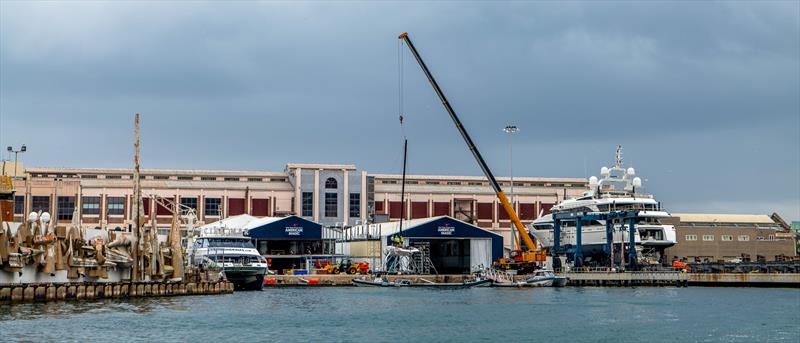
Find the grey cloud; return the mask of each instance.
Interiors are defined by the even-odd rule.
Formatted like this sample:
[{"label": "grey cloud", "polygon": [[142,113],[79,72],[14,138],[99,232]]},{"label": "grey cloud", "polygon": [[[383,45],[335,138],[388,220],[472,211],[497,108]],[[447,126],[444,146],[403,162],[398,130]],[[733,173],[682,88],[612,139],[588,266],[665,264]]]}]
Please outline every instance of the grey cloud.
[{"label": "grey cloud", "polygon": [[[552,176],[586,176],[610,160],[614,144],[623,143],[631,161],[648,176],[650,189],[674,207],[689,206],[715,210],[728,203],[733,211],[742,211],[741,204],[752,200],[754,212],[764,212],[777,202],[800,220],[800,6],[797,2],[726,2],[410,3],[288,3],[109,2],[0,2],[0,144],[29,144],[25,160],[32,165],[97,166],[129,166],[132,113],[143,112],[143,161],[151,167],[252,169],[280,170],[286,162],[349,162],[376,173],[399,171],[401,134],[397,122],[397,34],[408,31],[497,174],[507,173],[507,140],[499,129],[512,121],[523,129],[514,139],[517,174]],[[406,132],[410,140],[413,173],[475,174],[479,171],[417,66],[406,52],[404,64]]]}]

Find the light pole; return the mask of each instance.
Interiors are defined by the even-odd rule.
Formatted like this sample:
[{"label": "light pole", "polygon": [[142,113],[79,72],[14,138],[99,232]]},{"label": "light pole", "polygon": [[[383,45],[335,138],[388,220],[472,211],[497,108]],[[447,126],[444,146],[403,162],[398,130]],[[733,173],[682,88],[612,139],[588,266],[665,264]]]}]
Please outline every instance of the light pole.
[{"label": "light pole", "polygon": [[26,152],[27,149],[25,144],[23,144],[18,151],[12,148],[12,146],[8,146],[7,149],[8,152],[11,153],[13,152],[15,156],[14,175],[16,178],[17,174],[18,153],[22,152],[22,153]]},{"label": "light pole", "polygon": [[[514,207],[514,191],[513,168],[513,151],[512,138],[513,134],[519,132],[518,126],[514,125],[507,125],[503,130],[508,134],[509,140],[509,161],[510,183],[511,181],[510,190],[510,198],[511,206]],[[512,222],[511,228],[512,238],[511,240],[512,250],[514,250],[515,240],[514,227]]]},{"label": "light pole", "polygon": [[510,190],[510,200],[513,206],[514,197],[513,199],[514,194],[513,171],[513,147],[511,138],[513,134],[519,132],[518,126],[513,125],[508,125],[502,130],[509,134],[509,151],[510,165],[509,167],[511,183]]}]

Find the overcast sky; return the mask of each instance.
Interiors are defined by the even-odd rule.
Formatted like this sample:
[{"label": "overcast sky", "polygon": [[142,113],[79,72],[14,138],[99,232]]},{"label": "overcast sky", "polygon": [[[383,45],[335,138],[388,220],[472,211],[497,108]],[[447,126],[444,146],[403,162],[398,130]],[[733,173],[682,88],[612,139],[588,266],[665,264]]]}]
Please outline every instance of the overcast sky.
[{"label": "overcast sky", "polygon": [[[402,136],[398,121],[398,34],[407,30],[496,175],[508,175],[508,139],[501,129],[511,122],[522,129],[514,138],[514,174],[519,176],[584,177],[598,174],[601,166],[612,164],[615,144],[623,144],[626,164],[636,167],[647,188],[673,212],[779,213],[789,219],[800,219],[800,2],[677,2],[397,3],[319,2],[315,3],[85,2],[0,2],[0,146],[28,144],[22,159],[28,166],[131,167],[133,113],[142,112],[142,164],[147,168],[282,170],[286,163],[351,163],[374,174],[401,172]],[[409,173],[479,175],[480,170],[407,50],[403,55],[405,131],[409,140]]]}]

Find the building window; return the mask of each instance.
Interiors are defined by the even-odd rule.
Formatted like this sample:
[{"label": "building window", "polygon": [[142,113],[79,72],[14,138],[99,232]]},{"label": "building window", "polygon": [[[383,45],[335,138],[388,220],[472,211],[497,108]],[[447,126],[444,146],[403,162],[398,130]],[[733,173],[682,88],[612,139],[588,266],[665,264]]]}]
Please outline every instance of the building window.
[{"label": "building window", "polygon": [[251,182],[263,182],[263,178],[250,177],[246,179],[248,180],[246,181]]},{"label": "building window", "polygon": [[697,235],[686,235],[685,238],[686,241],[696,241],[697,239]]},{"label": "building window", "polygon": [[221,198],[205,198],[205,202],[204,209],[205,216],[219,216],[221,211],[220,204],[221,206]]},{"label": "building window", "polygon": [[721,238],[722,241],[732,241],[732,235],[722,235]]},{"label": "building window", "polygon": [[58,196],[57,199],[57,219],[62,220],[72,220],[73,216],[73,213],[75,209],[75,197],[71,196]]},{"label": "building window", "polygon": [[457,181],[449,181],[448,180],[447,185],[461,185],[461,182]]},{"label": "building window", "polygon": [[236,177],[226,177],[225,176],[224,181],[240,181],[240,178]]},{"label": "building window", "polygon": [[80,178],[85,179],[97,179],[97,175],[84,174],[80,176]]},{"label": "building window", "polygon": [[360,217],[360,207],[361,203],[360,198],[361,193],[350,193],[349,198],[349,216],[353,218],[357,218]]},{"label": "building window", "polygon": [[205,181],[216,181],[217,179],[217,177],[209,176],[204,176],[200,178],[202,179],[200,180]]},{"label": "building window", "polygon": [[328,189],[336,189],[338,188],[338,184],[335,178],[327,178],[325,182],[325,188]]},{"label": "building window", "polygon": [[157,180],[168,180],[169,178],[169,176],[159,175],[154,176],[154,179]]},{"label": "building window", "polygon": [[106,175],[105,178],[108,179],[122,179],[122,175]]},{"label": "building window", "polygon": [[194,179],[193,176],[178,176],[177,179],[179,180],[186,181],[190,181]]},{"label": "building window", "polygon": [[338,193],[325,193],[325,217],[338,217]]},{"label": "building window", "polygon": [[739,235],[738,237],[738,241],[749,241],[749,235]]},{"label": "building window", "polygon": [[270,178],[270,181],[273,182],[287,182],[287,179],[283,178]]},{"label": "building window", "polygon": [[703,235],[703,241],[714,241],[714,236],[712,235]]},{"label": "building window", "polygon": [[32,210],[33,212],[37,212],[41,211],[44,212],[49,212],[49,208],[50,198],[49,196],[32,196]]},{"label": "building window", "polygon": [[302,216],[308,217],[313,216],[313,193],[311,192],[303,192],[302,195]]},{"label": "building window", "polygon": [[124,215],[125,207],[125,197],[107,197],[107,213],[110,215]]},{"label": "building window", "polygon": [[198,200],[196,197],[181,197],[180,200],[180,204],[183,206],[189,207],[195,210],[196,211],[197,210]]},{"label": "building window", "polygon": [[426,184],[429,185],[438,185],[441,183],[437,181],[426,181]]},{"label": "building window", "polygon": [[100,197],[96,196],[83,196],[82,199],[82,214],[87,215],[85,214],[92,215],[96,215],[100,214]]},{"label": "building window", "polygon": [[14,214],[24,214],[25,208],[24,209],[25,203],[25,197],[23,196],[15,196],[14,199]]}]

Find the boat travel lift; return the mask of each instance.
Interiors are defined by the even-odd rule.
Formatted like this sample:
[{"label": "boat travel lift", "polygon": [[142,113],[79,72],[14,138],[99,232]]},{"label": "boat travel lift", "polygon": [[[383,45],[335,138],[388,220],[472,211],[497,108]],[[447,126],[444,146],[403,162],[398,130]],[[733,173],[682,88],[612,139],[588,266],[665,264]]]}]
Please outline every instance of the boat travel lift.
[{"label": "boat travel lift", "polygon": [[[582,212],[580,213],[553,213],[553,244],[552,255],[555,259],[559,254],[573,255],[574,267],[583,267],[582,236],[582,222],[587,221],[596,221],[600,220],[605,221],[605,225],[606,243],[604,247],[604,252],[609,255],[613,262],[613,234],[615,230],[614,224],[614,220],[619,219],[622,224],[619,230],[624,231],[627,222],[629,233],[629,245],[628,268],[633,270],[637,265],[637,255],[635,247],[635,237],[636,229],[635,224],[638,218],[639,211],[616,211],[605,213]],[[561,247],[561,222],[566,220],[575,221],[576,228],[576,232],[575,247]]]}]

